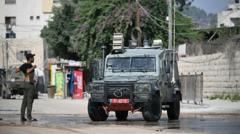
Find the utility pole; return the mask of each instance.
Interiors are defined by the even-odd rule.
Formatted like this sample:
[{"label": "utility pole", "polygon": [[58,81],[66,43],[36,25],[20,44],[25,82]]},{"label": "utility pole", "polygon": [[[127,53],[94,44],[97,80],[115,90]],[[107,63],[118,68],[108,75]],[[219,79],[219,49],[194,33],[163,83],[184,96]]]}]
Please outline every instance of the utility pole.
[{"label": "utility pole", "polygon": [[172,49],[173,37],[172,38],[173,33],[172,22],[173,19],[172,14],[172,0],[168,0],[168,21],[169,21],[168,25],[169,29],[168,36],[168,49]]},{"label": "utility pole", "polygon": [[2,43],[2,65],[4,69],[5,67],[5,53],[4,49],[5,51],[4,40]]},{"label": "utility pole", "polygon": [[104,78],[105,66],[105,60],[106,48],[108,48],[104,45],[100,48],[102,48],[102,63],[103,63],[102,67],[103,67],[102,71],[102,75]]},{"label": "utility pole", "polygon": [[12,25],[10,24],[6,24],[6,79],[8,79],[8,75],[9,61],[9,45],[8,47],[9,43],[8,45],[8,39],[11,39],[16,38],[16,33],[14,33],[12,29]]},{"label": "utility pole", "polygon": [[140,28],[140,15],[139,4],[139,0],[136,0],[137,9],[136,14],[137,12],[136,17],[137,18],[136,21],[137,19],[136,26]]},{"label": "utility pole", "polygon": [[142,36],[140,32],[141,30],[141,26],[140,22],[141,24],[140,11],[140,5],[139,0],[136,0],[136,7],[137,5],[136,14],[136,25],[137,29],[139,29],[138,33],[139,31],[139,33],[138,37],[139,35],[138,39],[137,44],[140,48],[142,46],[141,37]]},{"label": "utility pole", "polygon": [[9,51],[8,40],[6,40],[6,46],[5,44],[6,50],[6,79],[8,79],[8,75],[9,61]]},{"label": "utility pole", "polygon": [[175,22],[176,18],[176,5],[175,0],[173,0],[173,35],[172,33],[173,37],[173,55],[172,53],[173,57],[173,70],[172,83],[176,83],[175,76],[175,64],[176,56],[175,51],[176,53],[175,46],[176,48],[175,44],[176,46],[175,40],[176,42],[176,33],[175,35],[176,29],[176,20]]},{"label": "utility pole", "polygon": [[44,50],[44,75],[45,73],[44,78],[45,76],[44,81],[44,92],[47,92],[47,86],[48,84],[51,85],[48,83],[50,79],[49,77],[49,73],[48,69],[49,69],[48,63],[48,59],[49,55],[47,54],[49,54],[48,49],[48,45],[45,39],[43,40],[44,44],[43,42]]}]

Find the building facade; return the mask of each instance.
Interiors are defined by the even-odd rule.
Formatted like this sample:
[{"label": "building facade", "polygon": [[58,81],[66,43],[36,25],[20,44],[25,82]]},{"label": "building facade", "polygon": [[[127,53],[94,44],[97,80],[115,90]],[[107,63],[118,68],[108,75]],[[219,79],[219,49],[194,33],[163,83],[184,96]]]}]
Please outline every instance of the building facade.
[{"label": "building facade", "polygon": [[218,14],[218,27],[229,27],[240,26],[240,0],[232,0],[231,5],[230,3],[227,9],[228,10],[223,11],[219,13]]},{"label": "building facade", "polygon": [[[0,52],[0,68],[6,68],[6,66],[13,66],[21,64],[25,61],[24,53],[27,52],[36,53],[35,59],[35,63],[40,69],[44,69],[44,46],[43,40],[40,36],[41,30],[48,22],[51,18],[53,14],[52,13],[52,9],[54,4],[59,4],[59,1],[55,0],[1,0],[0,3]],[[6,27],[10,27],[16,34],[16,38],[12,39],[6,39]]]}]

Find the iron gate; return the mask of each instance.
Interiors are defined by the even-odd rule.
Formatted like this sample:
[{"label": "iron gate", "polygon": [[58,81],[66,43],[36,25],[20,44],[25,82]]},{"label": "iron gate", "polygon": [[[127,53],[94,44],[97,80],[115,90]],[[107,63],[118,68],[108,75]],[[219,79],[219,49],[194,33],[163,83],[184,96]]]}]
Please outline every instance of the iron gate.
[{"label": "iron gate", "polygon": [[201,104],[203,101],[203,73],[199,74],[195,74],[197,73],[193,74],[183,75],[180,76],[181,84],[182,100],[185,101],[190,102],[194,102],[194,104]]}]

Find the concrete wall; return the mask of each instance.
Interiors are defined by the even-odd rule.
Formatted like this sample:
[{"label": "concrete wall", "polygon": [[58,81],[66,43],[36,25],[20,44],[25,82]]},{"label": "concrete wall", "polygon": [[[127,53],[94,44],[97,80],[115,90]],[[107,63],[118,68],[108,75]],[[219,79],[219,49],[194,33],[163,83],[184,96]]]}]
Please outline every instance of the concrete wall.
[{"label": "concrete wall", "polygon": [[[19,61],[17,58],[17,53],[20,51],[24,51],[29,50],[33,53],[36,54],[35,59],[35,63],[34,63],[39,69],[43,70],[44,61],[44,57],[43,52],[44,54],[43,40],[40,38],[32,38],[27,40],[23,39],[18,39],[8,40],[9,52],[9,63],[8,61],[9,67],[19,65],[27,61],[24,59],[23,61]],[[4,41],[0,46],[0,68],[2,68],[6,67],[6,45]]]},{"label": "concrete wall", "polygon": [[240,94],[240,51],[236,49],[233,48],[238,47],[240,47],[240,45],[235,46],[237,45],[225,44],[229,47],[226,47],[226,51],[224,52],[220,52],[213,54],[184,57],[180,57],[179,61],[179,65],[180,73],[186,74],[191,73],[199,73],[203,72],[203,92],[205,97],[223,93],[223,92],[228,93],[234,93],[239,92]]},{"label": "concrete wall", "polygon": [[[51,11],[53,4],[53,0],[16,0],[16,4],[5,4],[5,0],[0,0],[0,68],[2,68],[6,67],[6,54],[5,43],[6,41],[5,36],[6,32],[5,17],[16,17],[16,25],[12,26],[13,31],[16,33],[16,39],[11,39],[8,41],[9,47],[9,66],[21,64],[21,63],[25,61],[21,61],[17,60],[16,55],[18,51],[22,51],[29,50],[36,54],[35,60],[35,64],[39,65],[38,66],[38,67],[43,68],[43,62],[44,56],[43,58],[44,53],[43,48],[43,40],[40,36],[41,30],[46,24],[47,26],[47,21],[50,20],[53,15]],[[33,17],[31,20],[31,16]]]},{"label": "concrete wall", "polygon": [[[5,21],[5,17],[16,17],[16,25],[12,27],[14,32],[16,33],[16,38],[20,39],[27,38],[32,38],[39,37],[40,33],[40,31],[50,18],[53,14],[46,13],[46,15],[43,11],[43,7],[42,9],[44,3],[43,0],[16,0],[16,4],[5,4],[5,0],[1,0],[0,3],[0,36],[4,38],[5,36],[6,30]],[[32,15],[33,19],[29,19]]]}]

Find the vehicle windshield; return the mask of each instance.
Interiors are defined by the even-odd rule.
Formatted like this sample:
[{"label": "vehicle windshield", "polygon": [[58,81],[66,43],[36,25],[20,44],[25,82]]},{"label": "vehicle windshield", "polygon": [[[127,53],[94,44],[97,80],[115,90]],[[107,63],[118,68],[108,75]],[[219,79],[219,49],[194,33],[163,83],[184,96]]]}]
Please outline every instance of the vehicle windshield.
[{"label": "vehicle windshield", "polygon": [[110,58],[109,60],[108,58],[107,65],[107,69],[112,69],[112,71],[123,71],[121,72],[125,71],[129,71],[130,67],[130,58]]},{"label": "vehicle windshield", "polygon": [[156,61],[155,57],[131,57],[121,58],[117,57],[119,58],[109,58],[107,61],[107,70],[112,70],[114,72],[155,72],[156,70]]}]

